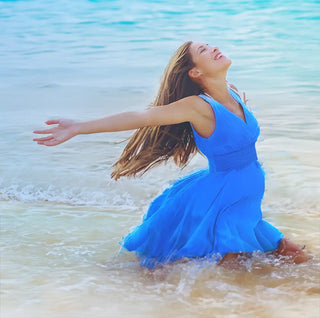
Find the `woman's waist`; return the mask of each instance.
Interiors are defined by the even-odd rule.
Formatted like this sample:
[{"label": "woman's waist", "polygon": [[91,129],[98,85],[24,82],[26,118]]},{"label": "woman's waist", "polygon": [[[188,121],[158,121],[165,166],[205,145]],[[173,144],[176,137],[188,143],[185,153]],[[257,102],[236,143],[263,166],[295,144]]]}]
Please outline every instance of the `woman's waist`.
[{"label": "woman's waist", "polygon": [[230,152],[212,156],[212,157],[208,158],[209,162],[209,168],[211,172],[227,171],[229,170],[238,169],[242,167],[246,166],[253,162],[258,160],[255,146],[255,142],[240,149]]}]

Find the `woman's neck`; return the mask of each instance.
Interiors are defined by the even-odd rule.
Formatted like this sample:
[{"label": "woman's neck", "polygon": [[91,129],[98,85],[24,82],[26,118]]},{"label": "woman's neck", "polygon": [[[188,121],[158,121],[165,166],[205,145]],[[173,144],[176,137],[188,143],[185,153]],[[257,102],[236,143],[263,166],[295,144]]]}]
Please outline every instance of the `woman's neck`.
[{"label": "woman's neck", "polygon": [[222,79],[207,79],[205,84],[204,87],[205,92],[208,94],[215,100],[221,104],[227,106],[234,106],[235,101],[234,100],[229,91],[227,83],[225,79],[226,78]]}]

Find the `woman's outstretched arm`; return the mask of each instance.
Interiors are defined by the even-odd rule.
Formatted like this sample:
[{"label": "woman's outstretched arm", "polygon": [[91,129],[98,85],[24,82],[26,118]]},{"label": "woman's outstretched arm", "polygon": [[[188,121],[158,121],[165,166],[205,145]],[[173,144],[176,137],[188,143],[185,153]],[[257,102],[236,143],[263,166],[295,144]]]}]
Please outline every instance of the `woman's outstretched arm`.
[{"label": "woman's outstretched arm", "polygon": [[77,135],[107,132],[112,132],[135,129],[147,126],[170,125],[185,122],[193,122],[199,114],[196,110],[198,105],[203,102],[199,96],[190,96],[164,106],[149,107],[149,109],[142,111],[130,111],[116,114],[90,121],[82,122],[77,122],[67,119],[62,119],[48,120],[45,124],[50,125],[54,124],[59,125],[52,128],[43,130],[37,130],[33,133],[40,134],[49,134],[49,136],[40,138],[34,138],[33,140],[40,144],[48,146],[54,146],[62,143],[72,138]]}]

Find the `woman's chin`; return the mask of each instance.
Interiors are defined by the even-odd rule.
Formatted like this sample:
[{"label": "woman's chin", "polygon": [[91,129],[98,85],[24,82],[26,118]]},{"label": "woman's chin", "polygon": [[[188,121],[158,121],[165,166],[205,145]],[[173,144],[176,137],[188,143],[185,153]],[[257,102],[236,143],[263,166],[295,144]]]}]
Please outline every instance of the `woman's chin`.
[{"label": "woman's chin", "polygon": [[221,63],[221,69],[227,70],[231,65],[232,64],[232,60],[226,57],[226,59],[225,57],[223,63]]},{"label": "woman's chin", "polygon": [[230,67],[232,63],[232,60],[228,58],[226,58],[225,64],[228,69]]},{"label": "woman's chin", "polygon": [[228,62],[230,66],[232,64],[232,60],[230,58],[226,57],[225,58],[227,64]]}]

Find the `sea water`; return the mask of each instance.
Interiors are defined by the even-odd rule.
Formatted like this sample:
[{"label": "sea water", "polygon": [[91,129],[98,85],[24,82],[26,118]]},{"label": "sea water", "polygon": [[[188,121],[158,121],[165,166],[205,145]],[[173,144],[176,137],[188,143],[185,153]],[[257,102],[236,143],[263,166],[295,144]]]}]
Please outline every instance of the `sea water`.
[{"label": "sea water", "polygon": [[[260,317],[319,317],[319,267],[320,263],[319,212],[320,143],[319,138],[320,65],[319,52],[319,1],[141,1],[55,1],[0,1],[0,104],[1,116],[0,135],[1,291],[1,317]],[[154,169],[141,178],[133,179],[123,178],[116,182],[110,178],[112,167],[126,143],[114,144],[132,135],[132,131],[81,136],[56,147],[44,147],[32,142],[32,130],[44,128],[46,120],[59,117],[80,120],[90,120],[122,111],[145,109],[155,97],[164,68],[175,49],[185,41],[190,39],[215,45],[233,61],[226,78],[248,96],[248,105],[259,121],[261,132],[257,145],[259,159],[266,173],[266,191],[262,206],[264,218],[301,246],[305,245],[311,261],[298,265],[286,264],[256,252],[245,264],[245,270],[231,271],[218,267],[213,263],[196,260],[168,265],[151,271],[141,268],[134,255],[120,252],[119,242],[141,219],[150,201],[176,179],[208,164],[199,154],[181,171],[171,163]]]}]

